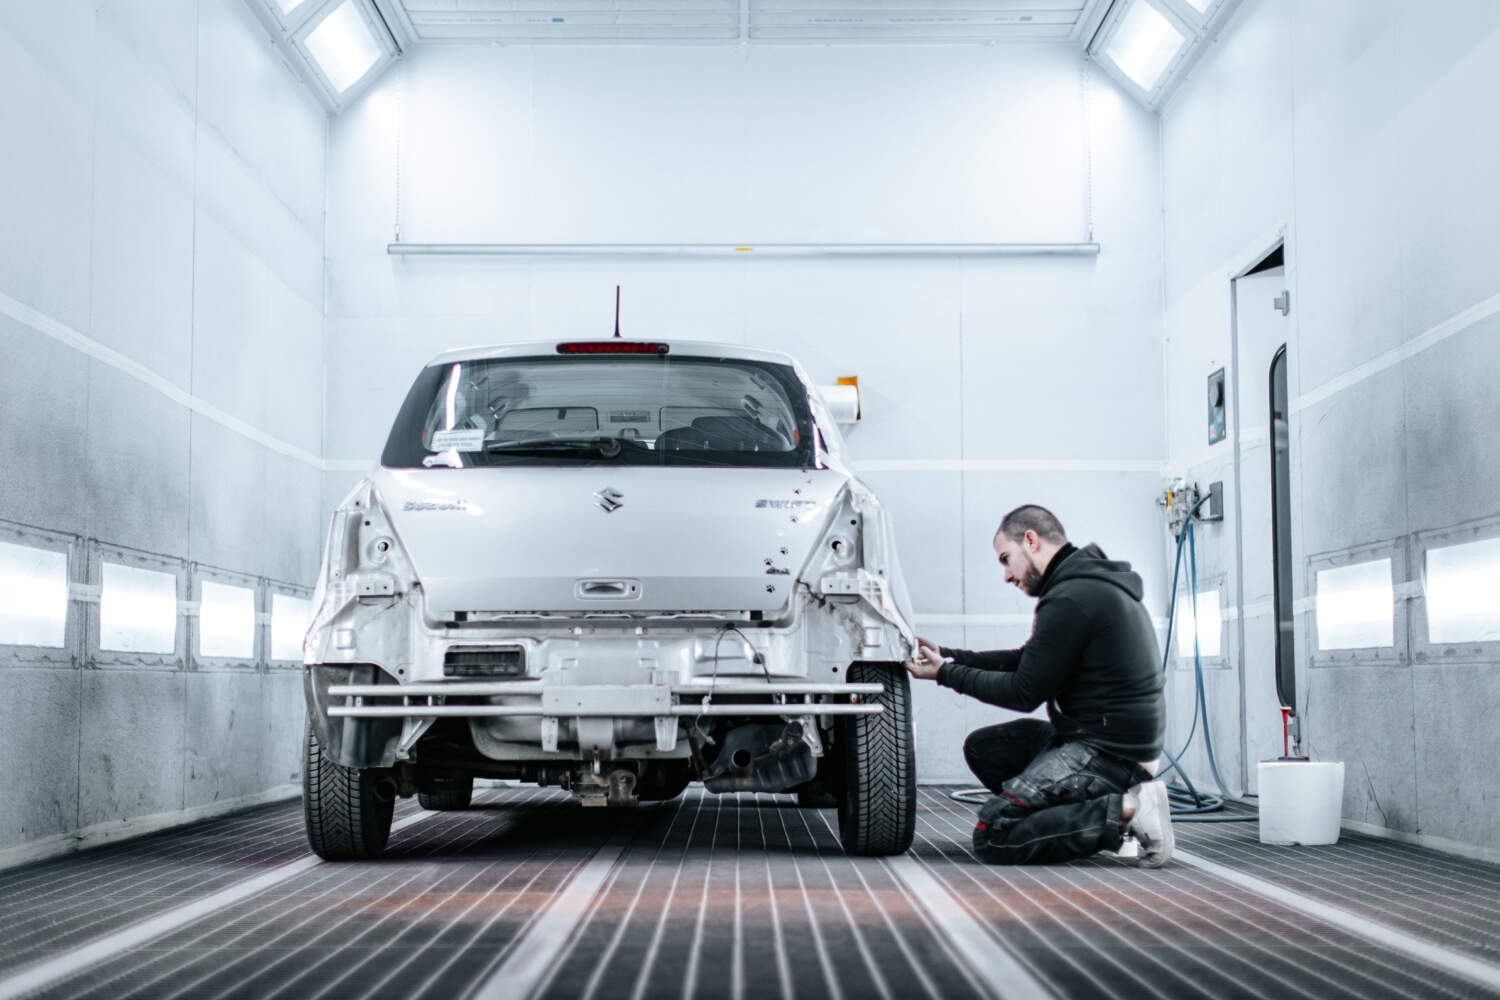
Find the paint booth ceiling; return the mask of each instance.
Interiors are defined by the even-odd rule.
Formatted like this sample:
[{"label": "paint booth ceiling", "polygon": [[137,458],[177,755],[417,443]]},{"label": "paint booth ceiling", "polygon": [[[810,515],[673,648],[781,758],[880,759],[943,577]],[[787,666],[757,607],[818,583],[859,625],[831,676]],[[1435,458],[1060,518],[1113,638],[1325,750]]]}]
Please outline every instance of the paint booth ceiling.
[{"label": "paint booth ceiling", "polygon": [[415,41],[440,43],[571,42],[605,43],[716,42],[778,43],[801,42],[1059,42],[1077,38],[1100,0],[389,0],[394,13]]}]

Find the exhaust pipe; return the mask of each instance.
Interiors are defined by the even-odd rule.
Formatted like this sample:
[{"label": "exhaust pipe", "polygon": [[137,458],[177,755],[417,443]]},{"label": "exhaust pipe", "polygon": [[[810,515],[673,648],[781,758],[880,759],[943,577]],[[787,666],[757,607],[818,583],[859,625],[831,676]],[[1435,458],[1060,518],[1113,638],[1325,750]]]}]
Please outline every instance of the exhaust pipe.
[{"label": "exhaust pipe", "polygon": [[794,788],[812,779],[816,773],[816,763],[804,738],[802,726],[796,721],[784,725],[751,723],[739,726],[729,732],[717,760],[701,775],[705,785],[712,792],[749,791],[777,792]]}]

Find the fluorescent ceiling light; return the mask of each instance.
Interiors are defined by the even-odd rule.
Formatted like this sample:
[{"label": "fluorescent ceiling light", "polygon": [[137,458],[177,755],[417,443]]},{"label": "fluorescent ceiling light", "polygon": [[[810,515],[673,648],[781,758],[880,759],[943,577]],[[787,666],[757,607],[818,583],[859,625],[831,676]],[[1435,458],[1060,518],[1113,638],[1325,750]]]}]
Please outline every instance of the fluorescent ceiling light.
[{"label": "fluorescent ceiling light", "polygon": [[272,594],[271,642],[271,659],[301,661],[303,656],[303,642],[311,617],[311,604],[310,600],[279,594]]},{"label": "fluorescent ceiling light", "polygon": [[1390,558],[1320,571],[1316,575],[1316,618],[1318,649],[1325,650],[1381,648],[1394,646],[1394,597]]},{"label": "fluorescent ceiling light", "polygon": [[1202,657],[1215,657],[1221,655],[1222,617],[1220,607],[1220,589],[1215,589],[1197,592],[1195,616],[1193,596],[1186,592],[1179,595],[1176,613],[1179,657],[1190,658],[1194,655],[1194,642],[1196,637],[1198,654]]},{"label": "fluorescent ceiling light", "polygon": [[1189,4],[1201,13],[1206,14],[1213,5],[1214,0],[1186,0]]},{"label": "fluorescent ceiling light", "polygon": [[1500,537],[1481,541],[1431,549],[1426,554],[1426,601],[1429,643],[1446,644],[1500,641],[1500,565]]},{"label": "fluorescent ceiling light", "polygon": [[276,5],[283,15],[288,15],[294,10],[302,5],[307,0],[275,0]]},{"label": "fluorescent ceiling light", "polygon": [[254,592],[247,588],[221,584],[205,580],[201,585],[201,598],[199,620],[199,652],[201,656],[246,659],[254,659],[255,617]]},{"label": "fluorescent ceiling light", "polygon": [[1185,38],[1162,13],[1145,0],[1135,0],[1122,19],[1105,53],[1121,71],[1149,94],[1185,43]]},{"label": "fluorescent ceiling light", "polygon": [[308,34],[304,44],[335,92],[340,94],[361,78],[384,54],[369,26],[359,12],[353,0],[345,0]]},{"label": "fluorescent ceiling light", "polygon": [[174,574],[110,563],[102,562],[102,587],[100,609],[100,648],[126,652],[170,654],[174,652],[177,620],[177,583]]},{"label": "fluorescent ceiling light", "polygon": [[0,644],[61,648],[65,646],[68,599],[67,558],[66,553],[0,542]]}]

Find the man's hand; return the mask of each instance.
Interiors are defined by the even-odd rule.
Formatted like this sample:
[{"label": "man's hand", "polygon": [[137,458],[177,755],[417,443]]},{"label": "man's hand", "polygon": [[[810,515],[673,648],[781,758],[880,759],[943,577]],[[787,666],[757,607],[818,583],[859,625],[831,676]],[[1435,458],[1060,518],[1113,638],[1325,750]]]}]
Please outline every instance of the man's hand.
[{"label": "man's hand", "polygon": [[904,664],[910,673],[918,679],[935,679],[945,661],[938,646],[925,638],[917,637],[917,649],[915,657]]}]

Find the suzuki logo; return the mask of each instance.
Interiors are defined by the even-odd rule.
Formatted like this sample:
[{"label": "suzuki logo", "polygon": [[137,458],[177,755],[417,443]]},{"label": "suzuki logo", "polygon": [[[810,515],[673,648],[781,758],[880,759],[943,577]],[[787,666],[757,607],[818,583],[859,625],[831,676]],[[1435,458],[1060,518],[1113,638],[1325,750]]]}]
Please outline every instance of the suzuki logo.
[{"label": "suzuki logo", "polygon": [[607,513],[611,513],[623,506],[623,494],[612,488],[606,487],[593,494],[598,506]]}]

